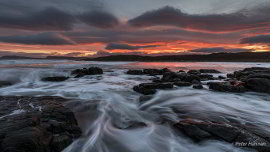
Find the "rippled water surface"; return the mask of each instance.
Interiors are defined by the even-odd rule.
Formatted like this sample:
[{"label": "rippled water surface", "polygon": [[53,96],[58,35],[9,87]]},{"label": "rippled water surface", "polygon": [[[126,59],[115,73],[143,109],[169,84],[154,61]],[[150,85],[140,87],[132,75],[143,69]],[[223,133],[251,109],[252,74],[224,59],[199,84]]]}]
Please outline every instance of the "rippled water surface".
[{"label": "rippled water surface", "polygon": [[[216,62],[212,63],[204,62],[151,62],[147,63],[139,62],[93,62],[61,60],[0,60],[0,81],[10,81],[16,84],[8,87],[0,88],[0,95],[21,95],[42,96],[46,95],[57,96],[73,99],[75,100],[68,104],[75,112],[77,118],[80,126],[83,130],[83,136],[63,151],[68,152],[217,152],[246,151],[248,150],[239,149],[230,144],[218,141],[210,141],[199,144],[192,143],[188,138],[176,133],[167,123],[161,123],[162,119],[172,122],[176,122],[182,119],[190,116],[202,119],[208,119],[213,118],[223,120],[225,116],[241,122],[254,124],[266,130],[270,130],[270,95],[250,92],[243,94],[233,94],[213,92],[207,89],[199,90],[192,89],[191,87],[183,88],[175,88],[171,90],[159,91],[151,100],[144,102],[139,102],[140,95],[132,90],[132,87],[143,82],[148,82],[151,76],[133,76],[124,74],[129,69],[156,68],[169,68],[174,71],[181,70],[208,68],[219,69],[223,74],[248,67],[261,66],[266,67],[270,67],[269,63],[228,63]],[[53,82],[43,82],[39,80],[43,77],[50,76],[70,76],[70,71],[80,67],[98,66],[104,69],[105,73],[101,76],[87,76],[78,79],[71,78],[64,82],[57,83]],[[175,109],[182,112],[180,115],[175,113]]]}]

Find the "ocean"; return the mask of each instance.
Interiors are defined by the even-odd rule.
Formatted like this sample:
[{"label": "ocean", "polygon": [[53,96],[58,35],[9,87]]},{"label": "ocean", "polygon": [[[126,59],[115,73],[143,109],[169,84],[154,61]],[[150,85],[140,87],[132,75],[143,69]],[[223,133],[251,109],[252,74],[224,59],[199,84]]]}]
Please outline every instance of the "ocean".
[{"label": "ocean", "polygon": [[[67,105],[74,111],[84,135],[64,150],[64,152],[173,152],[224,152],[233,151],[238,152],[247,150],[241,149],[232,144],[214,140],[196,144],[186,137],[182,135],[178,135],[168,124],[160,122],[160,118],[175,122],[179,121],[184,117],[194,117],[207,118],[214,117],[221,120],[228,118],[234,119],[243,124],[252,124],[270,132],[270,98],[269,94],[251,92],[241,93],[226,93],[209,91],[206,85],[203,85],[205,89],[197,90],[190,87],[175,87],[170,90],[159,90],[151,99],[146,102],[139,102],[141,94],[134,92],[132,88],[136,85],[145,82],[150,82],[152,76],[132,75],[124,74],[128,69],[163,68],[168,68],[173,71],[210,68],[220,70],[222,74],[215,74],[215,76],[224,76],[228,73],[250,67],[270,67],[270,63],[200,62],[105,62],[83,61],[61,60],[0,60],[0,81],[6,81],[13,82],[14,85],[0,88],[0,96],[58,96],[74,100],[74,102]],[[87,76],[80,78],[71,78],[63,82],[44,82],[40,80],[44,77],[57,76],[70,76],[73,69],[96,66],[104,70],[104,75]],[[133,122],[147,124],[140,127],[129,128],[135,123]],[[180,115],[175,113],[175,108],[184,112]],[[24,112],[20,108],[13,113]]]}]

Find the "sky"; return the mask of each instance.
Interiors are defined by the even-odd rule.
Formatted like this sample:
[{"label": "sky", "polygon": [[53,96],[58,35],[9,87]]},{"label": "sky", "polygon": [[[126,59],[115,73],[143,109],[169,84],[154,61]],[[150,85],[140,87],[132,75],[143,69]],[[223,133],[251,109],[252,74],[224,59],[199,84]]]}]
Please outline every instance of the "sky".
[{"label": "sky", "polygon": [[222,52],[255,52],[270,51],[270,0],[157,0],[46,0],[0,0],[0,56],[9,55],[15,55],[37,57],[45,57],[49,55],[77,57],[92,57],[121,54],[142,55],[204,54]]}]

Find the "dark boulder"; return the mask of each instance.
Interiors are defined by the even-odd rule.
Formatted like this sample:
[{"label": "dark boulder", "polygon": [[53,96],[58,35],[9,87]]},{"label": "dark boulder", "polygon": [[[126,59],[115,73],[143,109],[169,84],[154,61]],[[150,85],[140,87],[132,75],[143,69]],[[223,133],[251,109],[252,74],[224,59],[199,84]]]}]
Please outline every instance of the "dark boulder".
[{"label": "dark boulder", "polygon": [[[20,97],[12,96],[4,97],[0,96],[0,102],[3,103],[0,109],[1,112],[0,117],[0,151],[7,152],[60,152],[69,145],[77,138],[81,135],[81,131],[77,124],[77,122],[73,113],[71,110],[62,105],[69,100],[58,97]],[[16,114],[11,115],[9,114],[16,110],[20,110],[22,112],[16,112]]]},{"label": "dark boulder", "polygon": [[222,79],[220,80],[225,79],[227,78],[223,76],[218,76],[218,79]]},{"label": "dark boulder", "polygon": [[213,69],[200,69],[199,72],[202,73],[222,73],[220,71]]},{"label": "dark boulder", "polygon": [[149,75],[153,76],[158,75],[162,75],[167,72],[171,72],[169,69],[165,68],[163,69],[151,69],[135,70],[129,70],[128,69],[127,74],[132,75]]},{"label": "dark boulder", "polygon": [[238,82],[234,83],[230,82],[210,82],[209,84],[208,82],[209,88],[209,89],[222,92],[227,92],[242,93],[246,91],[246,90],[242,82]]},{"label": "dark boulder", "polygon": [[186,73],[191,74],[198,75],[202,73],[198,70],[190,70]]},{"label": "dark boulder", "polygon": [[144,75],[144,74],[143,70],[129,70],[128,69],[127,74],[132,75]]},{"label": "dark boulder", "polygon": [[171,83],[143,83],[139,85],[134,87],[133,90],[137,92],[141,93],[145,95],[149,95],[154,94],[156,93],[156,89],[169,89],[173,88],[173,84]]},{"label": "dark boulder", "polygon": [[193,87],[195,89],[203,89],[203,86],[200,84],[194,84]]},{"label": "dark boulder", "polygon": [[214,80],[214,79],[213,75],[207,74],[199,74],[201,75],[196,75],[202,80],[200,81]]},{"label": "dark boulder", "polygon": [[58,76],[54,77],[47,77],[40,79],[43,81],[57,82],[65,81],[66,80],[70,78],[68,77],[61,76]]},{"label": "dark boulder", "polygon": [[250,90],[253,91],[257,92],[270,93],[270,79],[262,78],[251,78],[246,80],[245,81],[245,87]]},{"label": "dark boulder", "polygon": [[185,82],[179,81],[178,82],[174,82],[174,85],[181,87],[190,86],[193,84],[189,82]]},{"label": "dark boulder", "polygon": [[0,87],[4,87],[13,85],[13,83],[12,82],[4,81],[0,81]]},{"label": "dark boulder", "polygon": [[99,75],[103,74],[103,70],[101,68],[97,67],[91,67],[89,68],[77,69],[71,72],[73,75],[76,75],[75,78],[84,77],[82,76],[89,75]]},{"label": "dark boulder", "polygon": [[144,69],[143,72],[144,74],[149,75],[162,75],[167,72],[171,72],[169,69],[165,68],[163,69]]},{"label": "dark boulder", "polygon": [[[236,147],[238,143],[247,143],[245,147],[248,148],[254,149],[260,152],[265,152],[269,150],[270,146],[270,145],[269,141],[253,133],[249,130],[246,130],[244,125],[238,124],[219,123],[206,121],[194,120],[189,119],[185,119],[173,125],[174,128],[178,131],[179,131],[196,142],[203,142],[209,140],[219,140],[234,144]],[[256,144],[257,143],[257,145],[253,145],[252,144],[252,143]],[[258,145],[258,144],[264,144],[262,145]]]},{"label": "dark boulder", "polygon": [[164,74],[163,75],[163,76],[161,80],[164,82],[176,82],[181,81],[186,82],[190,82],[190,83],[195,80],[199,81],[201,80],[199,76],[191,74],[183,73],[168,72]]}]

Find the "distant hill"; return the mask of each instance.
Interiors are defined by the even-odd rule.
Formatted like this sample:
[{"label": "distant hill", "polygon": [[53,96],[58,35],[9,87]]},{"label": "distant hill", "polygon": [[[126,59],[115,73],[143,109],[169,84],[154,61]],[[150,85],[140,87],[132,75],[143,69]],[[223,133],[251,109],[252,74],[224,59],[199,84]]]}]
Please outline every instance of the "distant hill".
[{"label": "distant hill", "polygon": [[73,57],[59,56],[48,56],[44,59],[49,59],[62,60],[78,60],[87,59],[84,57],[85,58],[81,57]]},{"label": "distant hill", "polygon": [[21,56],[3,56],[1,57],[0,58],[1,59],[38,59],[40,58],[36,58]]},{"label": "distant hill", "polygon": [[197,62],[195,61],[202,62],[252,62],[270,62],[270,52],[244,52],[240,53],[216,53],[205,55],[176,55],[156,56],[149,56],[129,55],[119,55],[107,56],[95,58],[89,58],[84,60],[93,61],[137,61],[152,62],[156,61],[163,62],[167,61],[176,62],[176,61],[181,62],[186,62],[190,61]]}]

